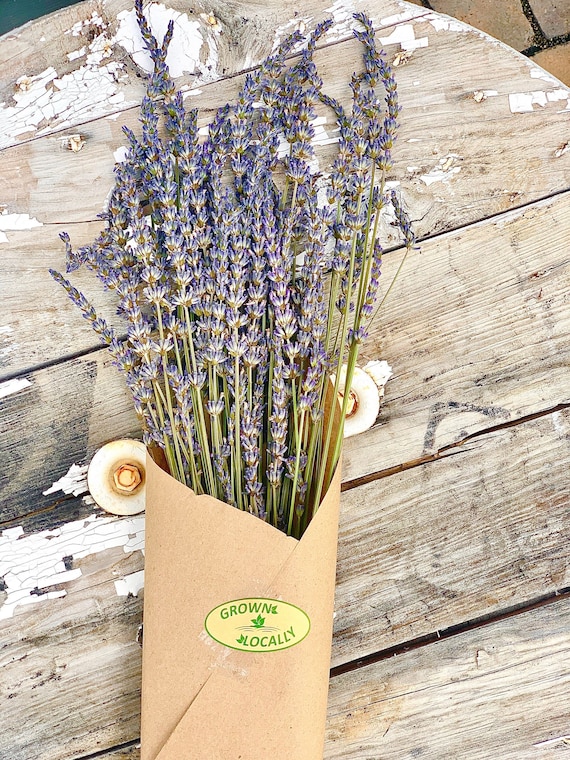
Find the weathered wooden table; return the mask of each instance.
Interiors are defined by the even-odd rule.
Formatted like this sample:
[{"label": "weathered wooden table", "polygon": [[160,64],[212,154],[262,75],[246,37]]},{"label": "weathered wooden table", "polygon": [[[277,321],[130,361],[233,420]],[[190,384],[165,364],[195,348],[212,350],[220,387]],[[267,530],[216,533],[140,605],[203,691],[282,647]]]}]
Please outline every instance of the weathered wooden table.
[{"label": "weathered wooden table", "polygon": [[[334,641],[326,759],[451,758],[495,760],[560,758],[570,751],[569,457],[570,448],[570,93],[557,81],[506,46],[448,18],[395,0],[294,0],[278,3],[168,0],[177,12],[177,34],[186,41],[175,57],[188,102],[200,106],[204,118],[235,94],[243,70],[256,65],[286,33],[332,14],[336,23],[317,56],[329,93],[348,98],[347,81],[360,53],[349,35],[353,10],[368,9],[390,61],[394,59],[403,109],[393,175],[424,243],[407,262],[362,358],[385,358],[395,370],[376,427],[346,445]],[[138,758],[140,655],[137,633],[141,620],[144,517],[113,519],[94,507],[86,491],[85,470],[94,452],[104,441],[137,434],[137,424],[121,380],[78,313],[46,273],[49,266],[63,267],[62,229],[78,244],[93,239],[123,143],[122,124],[136,125],[143,84],[133,59],[131,0],[90,0],[20,29],[0,40],[0,333],[2,464],[0,523],[0,759],[5,760],[57,760]],[[83,272],[73,280],[103,306],[110,306]],[[384,276],[388,283],[403,254],[397,247],[385,257]],[[163,6],[155,7],[157,22],[168,14]]]}]

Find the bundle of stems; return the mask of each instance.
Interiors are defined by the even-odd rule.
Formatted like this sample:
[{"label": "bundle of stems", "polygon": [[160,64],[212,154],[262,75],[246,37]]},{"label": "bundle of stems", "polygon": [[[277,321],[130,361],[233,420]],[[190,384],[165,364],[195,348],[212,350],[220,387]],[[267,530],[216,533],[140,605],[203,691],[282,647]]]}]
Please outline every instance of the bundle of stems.
[{"label": "bundle of stems", "polygon": [[[382,53],[376,47],[372,24],[364,14],[354,15],[359,28],[353,32],[363,45],[363,71],[352,76],[352,111],[325,94],[313,57],[317,42],[327,32],[331,22],[320,23],[307,41],[296,32],[247,77],[235,103],[220,108],[207,130],[198,130],[197,110],[186,110],[167,69],[166,55],[173,32],[172,22],[161,44],[155,39],[139,0],[135,4],[140,31],[154,64],[141,107],[141,135],[124,128],[129,143],[127,159],[115,166],[116,183],[105,215],[106,227],[92,244],[73,250],[65,233],[68,273],[85,263],[119,299],[118,313],[126,319],[127,334],[119,337],[85,297],[60,273],[50,270],[110,350],[131,391],[147,444],[162,448],[172,475],[199,494],[207,493],[254,515],[299,538],[320,505],[340,456],[348,395],[344,394],[338,427],[333,413],[325,414],[326,397],[337,399],[342,365],[347,364],[346,387],[350,387],[359,349],[377,305],[382,249],[379,236],[381,214],[389,206],[408,250],[415,244],[410,223],[396,196],[385,188],[399,111],[395,81]],[[333,113],[338,129],[337,154],[327,174],[320,171],[313,143],[319,108]]]}]

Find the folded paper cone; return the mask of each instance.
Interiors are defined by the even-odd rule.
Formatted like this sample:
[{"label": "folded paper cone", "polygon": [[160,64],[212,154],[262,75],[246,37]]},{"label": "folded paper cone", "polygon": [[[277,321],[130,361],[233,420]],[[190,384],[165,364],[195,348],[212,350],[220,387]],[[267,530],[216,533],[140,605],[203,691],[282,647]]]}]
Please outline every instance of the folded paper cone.
[{"label": "folded paper cone", "polygon": [[322,760],[331,650],[340,487],[340,466],[317,512],[300,541],[288,536],[259,519],[207,495],[198,495],[166,473],[148,456],[144,611],[141,760]]}]

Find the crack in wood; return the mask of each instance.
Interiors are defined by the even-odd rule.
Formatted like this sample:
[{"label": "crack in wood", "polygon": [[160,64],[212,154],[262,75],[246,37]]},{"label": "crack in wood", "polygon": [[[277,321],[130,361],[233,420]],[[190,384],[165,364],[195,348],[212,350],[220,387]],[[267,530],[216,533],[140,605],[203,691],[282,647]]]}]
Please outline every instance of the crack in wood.
[{"label": "crack in wood", "polygon": [[416,638],[347,662],[332,668],[330,674],[332,678],[407,652],[418,649],[436,642],[496,623],[559,601],[563,599],[570,599],[570,587],[565,587],[561,589],[503,609],[498,612],[480,616]]}]

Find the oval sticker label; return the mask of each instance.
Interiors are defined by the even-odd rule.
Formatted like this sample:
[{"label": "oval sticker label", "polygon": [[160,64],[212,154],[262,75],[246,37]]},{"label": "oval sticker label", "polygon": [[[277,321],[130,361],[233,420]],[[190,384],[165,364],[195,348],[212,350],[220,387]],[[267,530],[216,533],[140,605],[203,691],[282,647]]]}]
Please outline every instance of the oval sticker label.
[{"label": "oval sticker label", "polygon": [[299,608],[285,601],[263,598],[242,598],[219,605],[208,614],[205,621],[205,629],[212,639],[229,648],[250,652],[267,652],[278,651],[289,648],[299,643],[308,635],[310,628],[310,620],[307,614]]}]

